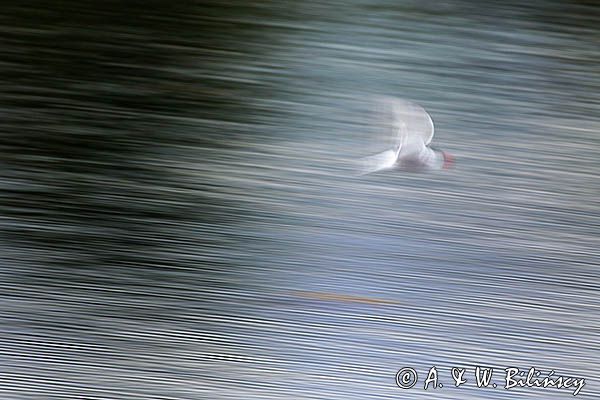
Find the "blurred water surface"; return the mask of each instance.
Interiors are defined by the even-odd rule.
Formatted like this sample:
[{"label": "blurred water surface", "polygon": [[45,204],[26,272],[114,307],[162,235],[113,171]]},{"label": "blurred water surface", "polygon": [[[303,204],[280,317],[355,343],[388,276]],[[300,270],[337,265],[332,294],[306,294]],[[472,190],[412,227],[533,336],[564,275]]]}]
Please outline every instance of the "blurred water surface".
[{"label": "blurred water surface", "polygon": [[[589,1],[504,2],[485,5],[468,1],[233,1],[225,2],[132,2],[127,7],[111,2],[8,2],[1,17],[2,69],[0,167],[3,230],[0,305],[0,394],[7,399],[216,399],[569,398],[570,389],[476,389],[472,383],[453,389],[449,367],[532,367],[587,379],[580,398],[596,398],[600,393],[595,366],[599,364],[598,279],[600,142],[599,9]],[[425,174],[382,173],[359,178],[351,175],[350,161],[377,148],[380,134],[370,117],[371,99],[379,94],[413,99],[430,111],[436,125],[435,145],[456,155],[455,169]],[[394,384],[395,371],[409,365],[423,375],[433,364],[440,369],[444,389],[403,391]]]}]

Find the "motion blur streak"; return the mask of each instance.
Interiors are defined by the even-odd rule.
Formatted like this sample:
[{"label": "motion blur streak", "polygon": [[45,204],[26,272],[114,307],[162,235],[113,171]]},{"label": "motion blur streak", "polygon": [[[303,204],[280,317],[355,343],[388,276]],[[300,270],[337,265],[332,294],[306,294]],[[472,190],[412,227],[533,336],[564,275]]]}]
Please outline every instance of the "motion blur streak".
[{"label": "motion blur streak", "polygon": [[[493,2],[384,0],[280,1],[11,1],[2,2],[0,45],[0,190],[2,233],[0,267],[0,397],[4,399],[476,399],[566,399],[572,392],[553,389],[477,389],[470,385],[454,389],[447,371],[454,366],[529,367],[587,379],[579,398],[600,397],[597,367],[600,363],[599,281],[600,173],[600,14],[595,2],[546,0]],[[383,144],[367,99],[380,95],[410,99],[428,109],[436,125],[436,144],[456,156],[455,169],[424,174],[386,172],[355,178],[347,165]],[[443,390],[398,389],[394,376],[401,367],[414,367],[422,376],[433,364],[446,373]]]}]

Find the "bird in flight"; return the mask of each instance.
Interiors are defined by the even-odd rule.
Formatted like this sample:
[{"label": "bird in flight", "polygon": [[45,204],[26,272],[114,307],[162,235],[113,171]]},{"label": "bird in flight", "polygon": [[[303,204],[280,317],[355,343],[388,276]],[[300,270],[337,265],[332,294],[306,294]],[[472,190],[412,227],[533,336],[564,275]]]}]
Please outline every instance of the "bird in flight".
[{"label": "bird in flight", "polygon": [[361,175],[389,169],[395,169],[411,171],[421,171],[447,169],[453,164],[453,156],[446,152],[433,149],[429,146],[434,134],[434,126],[430,115],[420,106],[407,100],[391,98],[383,98],[383,102],[385,107],[390,109],[391,121],[385,121],[391,128],[392,142],[387,150],[376,154],[361,158],[359,163]]}]

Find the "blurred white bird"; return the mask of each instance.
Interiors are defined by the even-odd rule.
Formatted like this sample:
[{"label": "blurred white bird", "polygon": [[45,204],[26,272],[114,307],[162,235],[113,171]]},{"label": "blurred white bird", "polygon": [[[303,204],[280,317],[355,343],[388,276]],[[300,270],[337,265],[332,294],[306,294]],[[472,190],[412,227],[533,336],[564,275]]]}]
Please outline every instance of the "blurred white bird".
[{"label": "blurred white bird", "polygon": [[360,159],[360,174],[362,175],[388,169],[401,169],[414,171],[435,170],[450,167],[453,162],[453,157],[448,153],[428,147],[433,137],[434,127],[431,117],[421,106],[406,100],[391,98],[384,98],[383,101],[386,107],[391,108],[391,121],[385,121],[391,128],[392,139],[391,148],[379,153]]}]

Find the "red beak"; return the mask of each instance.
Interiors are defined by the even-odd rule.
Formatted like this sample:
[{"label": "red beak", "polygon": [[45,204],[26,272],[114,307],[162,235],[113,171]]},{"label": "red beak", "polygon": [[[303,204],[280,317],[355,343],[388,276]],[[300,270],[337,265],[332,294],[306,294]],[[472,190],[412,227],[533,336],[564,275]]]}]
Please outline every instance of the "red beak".
[{"label": "red beak", "polygon": [[454,163],[454,156],[449,153],[442,151],[442,152],[444,159],[443,169],[448,169],[452,167]]}]

